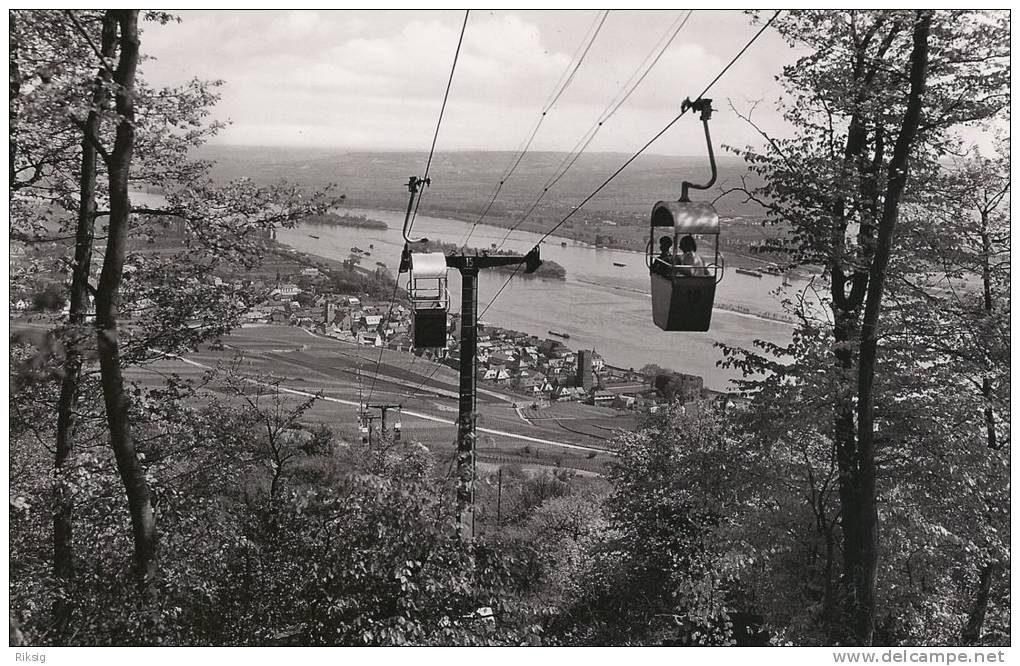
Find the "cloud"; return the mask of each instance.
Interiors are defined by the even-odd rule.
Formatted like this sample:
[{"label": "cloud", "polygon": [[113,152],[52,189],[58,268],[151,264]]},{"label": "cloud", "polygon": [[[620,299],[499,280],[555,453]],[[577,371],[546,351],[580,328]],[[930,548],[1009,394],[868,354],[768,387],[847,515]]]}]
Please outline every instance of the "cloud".
[{"label": "cloud", "polygon": [[[142,66],[148,80],[160,85],[195,76],[226,80],[215,116],[234,121],[222,137],[224,141],[373,147],[428,149],[464,16],[460,11],[403,12],[348,11],[230,12],[184,12],[181,25],[149,26],[143,36],[143,51],[159,58]],[[478,12],[471,14],[456,69],[439,145],[446,149],[515,149],[520,145],[567,68],[598,12]],[[729,58],[729,43],[754,32],[737,13],[697,13],[616,117],[605,124],[591,149],[625,150],[675,114],[683,97],[696,95]],[[680,12],[612,12],[569,88],[546,118],[535,148],[568,150],[610,104]],[[761,63],[741,62],[717,88],[721,96],[759,91]],[[715,43],[721,39],[728,41],[724,50]]]}]

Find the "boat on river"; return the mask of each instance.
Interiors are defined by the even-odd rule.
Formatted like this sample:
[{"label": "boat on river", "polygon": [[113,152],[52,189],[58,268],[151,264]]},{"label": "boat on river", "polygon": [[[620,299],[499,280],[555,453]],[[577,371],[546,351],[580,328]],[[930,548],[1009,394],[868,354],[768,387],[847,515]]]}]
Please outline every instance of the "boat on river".
[{"label": "boat on river", "polygon": [[758,271],[751,270],[742,268],[737,268],[734,270],[738,273],[758,278],[762,278],[762,273]]},{"label": "boat on river", "polygon": [[624,263],[617,262],[613,262],[613,265],[617,267],[623,267],[627,265]]},{"label": "boat on river", "polygon": [[312,234],[308,234],[309,237],[318,240],[320,237],[317,235]]},{"label": "boat on river", "polygon": [[548,333],[555,336],[560,337],[564,339],[569,339],[570,335],[567,333],[563,333],[555,331],[549,330]]}]

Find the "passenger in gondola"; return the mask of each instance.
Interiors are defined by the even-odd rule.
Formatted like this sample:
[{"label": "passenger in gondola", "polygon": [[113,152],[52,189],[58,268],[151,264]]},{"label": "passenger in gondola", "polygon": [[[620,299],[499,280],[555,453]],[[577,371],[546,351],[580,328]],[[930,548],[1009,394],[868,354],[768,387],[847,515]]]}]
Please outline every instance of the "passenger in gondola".
[{"label": "passenger in gondola", "polygon": [[663,236],[660,240],[659,244],[660,246],[660,253],[658,259],[672,265],[673,258],[672,253],[672,246],[673,242],[671,236]]},{"label": "passenger in gondola", "polygon": [[673,255],[672,248],[673,242],[671,236],[664,236],[659,240],[660,249],[660,253],[653,262],[653,270],[657,273],[666,277],[671,277],[673,262]]},{"label": "passenger in gondola", "polygon": [[697,252],[697,245],[695,239],[690,235],[685,235],[678,241],[678,248],[682,253],[679,261],[677,265],[678,272],[682,275],[693,276],[708,276],[709,272],[703,260]]}]

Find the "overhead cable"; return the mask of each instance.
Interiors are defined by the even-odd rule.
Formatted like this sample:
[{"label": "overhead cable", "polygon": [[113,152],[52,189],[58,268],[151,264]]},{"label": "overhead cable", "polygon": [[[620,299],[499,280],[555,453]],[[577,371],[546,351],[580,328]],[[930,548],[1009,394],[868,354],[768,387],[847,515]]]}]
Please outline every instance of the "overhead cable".
[{"label": "overhead cable", "polygon": [[491,209],[499,195],[503,186],[514,173],[528,151],[546,117],[573,80],[576,73],[583,62],[609,14],[609,10],[604,10],[595,20],[588,30],[584,39],[554,88],[529,136],[515,155],[509,168],[504,172],[491,199],[470,228],[461,246],[466,247],[476,227],[486,216]]},{"label": "overhead cable", "polygon": [[[470,10],[466,10],[449,75],[448,80],[434,134],[428,157],[424,175],[422,180],[427,183],[430,169],[438,137],[450,91],[469,16]],[[370,403],[378,377],[384,347],[381,347],[378,356],[368,399]],[[383,321],[388,323],[391,317],[397,291],[399,280],[395,277],[393,290],[390,299],[386,317]],[[408,228],[405,234],[409,234],[420,203],[423,191],[418,196]]]}]

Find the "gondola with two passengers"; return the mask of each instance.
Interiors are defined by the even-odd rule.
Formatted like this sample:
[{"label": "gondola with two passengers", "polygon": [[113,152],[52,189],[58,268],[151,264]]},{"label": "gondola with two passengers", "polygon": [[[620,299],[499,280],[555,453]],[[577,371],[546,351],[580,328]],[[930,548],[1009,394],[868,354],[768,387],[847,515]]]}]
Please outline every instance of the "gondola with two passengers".
[{"label": "gondola with two passengers", "polygon": [[[709,331],[716,285],[722,280],[724,270],[722,258],[719,252],[719,217],[711,203],[689,201],[688,189],[708,189],[716,182],[717,172],[708,125],[712,110],[710,99],[699,99],[693,102],[684,100],[683,110],[690,108],[701,113],[711,167],[711,180],[702,186],[684,180],[679,201],[658,201],[653,208],[650,220],[650,232],[646,261],[650,271],[653,322],[664,331]],[[698,252],[698,236],[714,246],[714,258],[707,262]],[[666,231],[658,240],[658,252],[656,252],[656,234]]]}]

